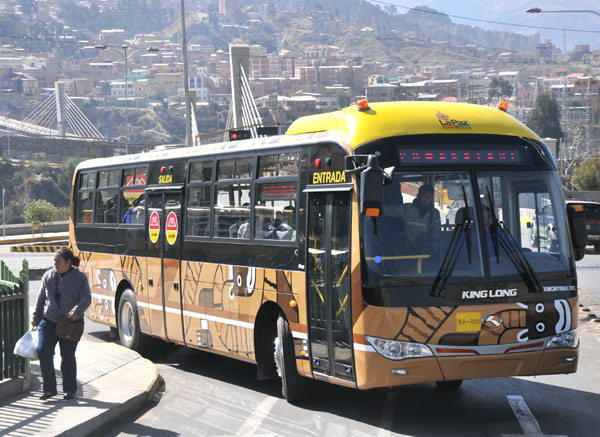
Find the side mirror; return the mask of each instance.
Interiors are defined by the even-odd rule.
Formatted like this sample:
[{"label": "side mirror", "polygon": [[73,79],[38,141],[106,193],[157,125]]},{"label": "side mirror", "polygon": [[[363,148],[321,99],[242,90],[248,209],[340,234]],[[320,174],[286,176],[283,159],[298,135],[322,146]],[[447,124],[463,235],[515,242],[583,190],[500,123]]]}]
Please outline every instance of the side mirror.
[{"label": "side mirror", "polygon": [[383,211],[383,203],[384,198],[383,191],[383,186],[391,183],[394,169],[394,167],[383,169],[379,166],[377,155],[356,155],[346,156],[346,173],[360,173],[359,193],[360,199],[360,214],[368,216],[380,216]]},{"label": "side mirror", "polygon": [[585,252],[585,248],[587,244],[587,235],[586,222],[583,205],[572,204],[567,206],[567,214],[572,241],[572,243],[576,261],[583,259]]},{"label": "side mirror", "polygon": [[381,216],[383,209],[383,187],[385,180],[385,172],[379,167],[376,155],[370,155],[368,161],[367,168],[360,173],[360,211],[362,215],[373,216]]}]

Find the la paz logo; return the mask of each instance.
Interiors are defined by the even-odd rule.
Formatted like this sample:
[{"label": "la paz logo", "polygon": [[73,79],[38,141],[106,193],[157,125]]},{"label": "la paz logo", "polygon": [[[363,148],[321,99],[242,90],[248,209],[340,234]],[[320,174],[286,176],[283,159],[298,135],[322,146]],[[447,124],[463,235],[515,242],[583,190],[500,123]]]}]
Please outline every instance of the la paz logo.
[{"label": "la paz logo", "polygon": [[447,129],[470,129],[470,125],[467,121],[452,119],[447,115],[438,111],[437,112],[436,116],[442,128]]},{"label": "la paz logo", "polygon": [[153,211],[149,218],[149,222],[148,229],[150,241],[154,244],[158,241],[160,233],[160,217],[157,211]]},{"label": "la paz logo", "polygon": [[177,216],[174,212],[170,212],[167,217],[166,222],[166,237],[169,244],[174,245],[177,239],[178,229],[178,221]]}]

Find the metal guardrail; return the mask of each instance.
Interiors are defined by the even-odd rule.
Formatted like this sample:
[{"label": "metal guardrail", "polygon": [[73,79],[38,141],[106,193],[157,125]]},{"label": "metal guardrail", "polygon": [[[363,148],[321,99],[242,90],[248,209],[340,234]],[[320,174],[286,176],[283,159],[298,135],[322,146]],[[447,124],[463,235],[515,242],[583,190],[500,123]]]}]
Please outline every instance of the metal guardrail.
[{"label": "metal guardrail", "polygon": [[28,360],[14,355],[13,350],[17,341],[28,330],[29,322],[29,306],[28,302],[29,282],[29,272],[28,263],[25,259],[22,264],[22,269],[18,277],[13,274],[4,262],[0,260],[0,380],[7,378],[14,378],[25,374],[28,366]]}]

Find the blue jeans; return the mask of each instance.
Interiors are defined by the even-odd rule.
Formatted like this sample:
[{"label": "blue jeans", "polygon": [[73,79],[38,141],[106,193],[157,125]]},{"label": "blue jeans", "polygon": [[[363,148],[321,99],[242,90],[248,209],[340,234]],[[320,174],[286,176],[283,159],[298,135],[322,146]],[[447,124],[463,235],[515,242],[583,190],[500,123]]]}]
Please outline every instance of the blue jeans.
[{"label": "blue jeans", "polygon": [[77,370],[75,354],[78,342],[74,342],[63,339],[59,339],[56,335],[56,330],[57,324],[46,319],[42,319],[39,325],[39,343],[38,348],[39,358],[43,381],[43,390],[45,393],[57,391],[57,387],[55,371],[53,361],[56,345],[59,342],[61,357],[61,368],[63,383],[63,392],[68,393],[75,393],[77,388],[76,375],[77,377]]}]

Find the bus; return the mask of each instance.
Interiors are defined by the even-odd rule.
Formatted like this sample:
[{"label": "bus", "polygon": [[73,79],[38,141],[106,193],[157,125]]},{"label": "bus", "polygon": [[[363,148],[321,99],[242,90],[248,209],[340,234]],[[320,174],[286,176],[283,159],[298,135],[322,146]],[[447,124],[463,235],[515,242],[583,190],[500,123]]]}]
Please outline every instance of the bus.
[{"label": "bus", "polygon": [[[457,389],[465,379],[575,373],[578,359],[576,261],[583,257],[587,235],[581,207],[566,204],[553,156],[537,135],[500,108],[444,102],[403,102],[361,103],[338,111],[298,118],[283,135],[89,160],[78,165],[74,177],[69,239],[92,286],[92,303],[86,314],[91,320],[108,325],[128,348],[140,350],[151,337],[257,364],[258,379],[281,378],[283,396],[292,403],[310,396],[310,378],[361,390],[430,382],[444,389]],[[552,213],[552,244],[539,244],[542,215]]]}]

